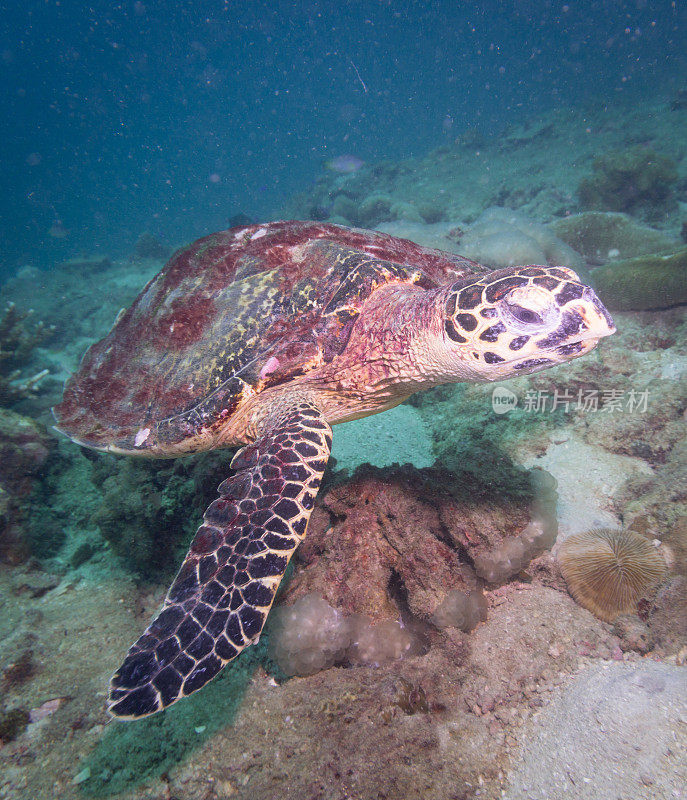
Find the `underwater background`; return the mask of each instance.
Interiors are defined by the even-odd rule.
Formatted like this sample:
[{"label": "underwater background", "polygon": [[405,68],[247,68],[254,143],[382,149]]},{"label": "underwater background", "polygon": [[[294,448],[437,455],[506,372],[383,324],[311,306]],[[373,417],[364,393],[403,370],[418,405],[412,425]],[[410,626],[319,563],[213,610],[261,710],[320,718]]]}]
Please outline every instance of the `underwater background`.
[{"label": "underwater background", "polygon": [[[288,798],[369,800],[687,798],[687,11],[681,2],[163,2],[48,2],[0,2],[0,233],[0,798]],[[566,265],[593,286],[616,320],[617,332],[584,358],[507,382],[442,386],[417,395],[391,411],[335,427],[332,457],[307,533],[283,584],[264,635],[207,687],[162,714],[132,724],[108,720],[107,681],[159,606],[208,504],[229,472],[230,452],[143,461],[86,451],[54,432],[51,410],[83,355],[178,248],[205,234],[237,225],[294,218],[369,228],[463,255],[495,269],[522,264]]]}]

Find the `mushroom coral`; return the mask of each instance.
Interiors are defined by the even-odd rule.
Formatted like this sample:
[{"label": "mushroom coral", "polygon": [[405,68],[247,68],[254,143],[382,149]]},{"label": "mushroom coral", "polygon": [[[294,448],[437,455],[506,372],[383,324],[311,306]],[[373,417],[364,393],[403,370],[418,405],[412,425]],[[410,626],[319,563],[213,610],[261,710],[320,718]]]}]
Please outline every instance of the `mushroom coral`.
[{"label": "mushroom coral", "polygon": [[558,561],[569,590],[575,601],[604,621],[611,622],[620,614],[636,612],[638,601],[652,591],[666,574],[666,565],[662,555],[651,542],[644,537],[631,531],[596,529],[569,536],[561,545],[558,554]]}]

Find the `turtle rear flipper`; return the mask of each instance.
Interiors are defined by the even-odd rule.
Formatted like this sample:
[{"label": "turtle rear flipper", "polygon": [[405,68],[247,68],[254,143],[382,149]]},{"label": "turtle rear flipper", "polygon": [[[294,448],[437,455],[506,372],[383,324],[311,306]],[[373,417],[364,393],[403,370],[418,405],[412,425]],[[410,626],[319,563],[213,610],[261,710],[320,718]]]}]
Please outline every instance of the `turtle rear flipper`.
[{"label": "turtle rear flipper", "polygon": [[301,401],[285,410],[263,436],[237,453],[230,465],[238,471],[219,486],[220,497],[208,507],[187,555],[167,595],[161,612],[129,651],[123,664],[110,681],[109,712],[116,717],[136,718],[155,713],[202,687],[244,648],[257,641],[291,555],[302,540],[331,448],[331,429],[315,406]]}]

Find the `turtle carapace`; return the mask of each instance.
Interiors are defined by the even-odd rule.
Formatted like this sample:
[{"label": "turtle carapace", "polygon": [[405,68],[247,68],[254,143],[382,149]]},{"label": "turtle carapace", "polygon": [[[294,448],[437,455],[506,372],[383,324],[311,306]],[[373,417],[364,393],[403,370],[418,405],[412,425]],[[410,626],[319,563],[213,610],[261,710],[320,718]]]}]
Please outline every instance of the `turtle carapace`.
[{"label": "turtle carapace", "polygon": [[77,373],[68,380],[62,401],[54,410],[58,428],[83,446],[122,454],[167,457],[211,449],[243,446],[230,462],[234,473],[219,486],[219,496],[208,508],[159,614],[133,646],[110,683],[109,709],[117,717],[135,718],[154,713],[200,688],[259,636],[290,557],[303,538],[331,447],[331,425],[388,409],[418,390],[453,381],[488,382],[541,370],[587,353],[614,330],[612,319],[591,289],[568,267],[526,266],[493,271],[459,256],[430,249],[380,233],[310,222],[276,222],[235,228],[203,238],[178,252],[146,287],[106,337],[88,350]]}]

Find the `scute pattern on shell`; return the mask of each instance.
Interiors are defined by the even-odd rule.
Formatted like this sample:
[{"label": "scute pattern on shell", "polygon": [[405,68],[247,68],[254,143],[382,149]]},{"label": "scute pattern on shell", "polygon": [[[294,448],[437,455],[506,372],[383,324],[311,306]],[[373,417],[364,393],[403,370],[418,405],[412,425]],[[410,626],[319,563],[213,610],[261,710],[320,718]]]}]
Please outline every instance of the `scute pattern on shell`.
[{"label": "scute pattern on shell", "polygon": [[277,222],[232,229],[208,236],[177,252],[120,318],[108,336],[88,350],[78,371],[66,385],[63,401],[54,409],[59,429],[85,445],[128,452],[183,452],[185,441],[223,424],[249,395],[303,374],[343,352],[363,301],[383,282],[410,282],[429,287],[484,269],[473,262],[383,234],[319,223]]}]

